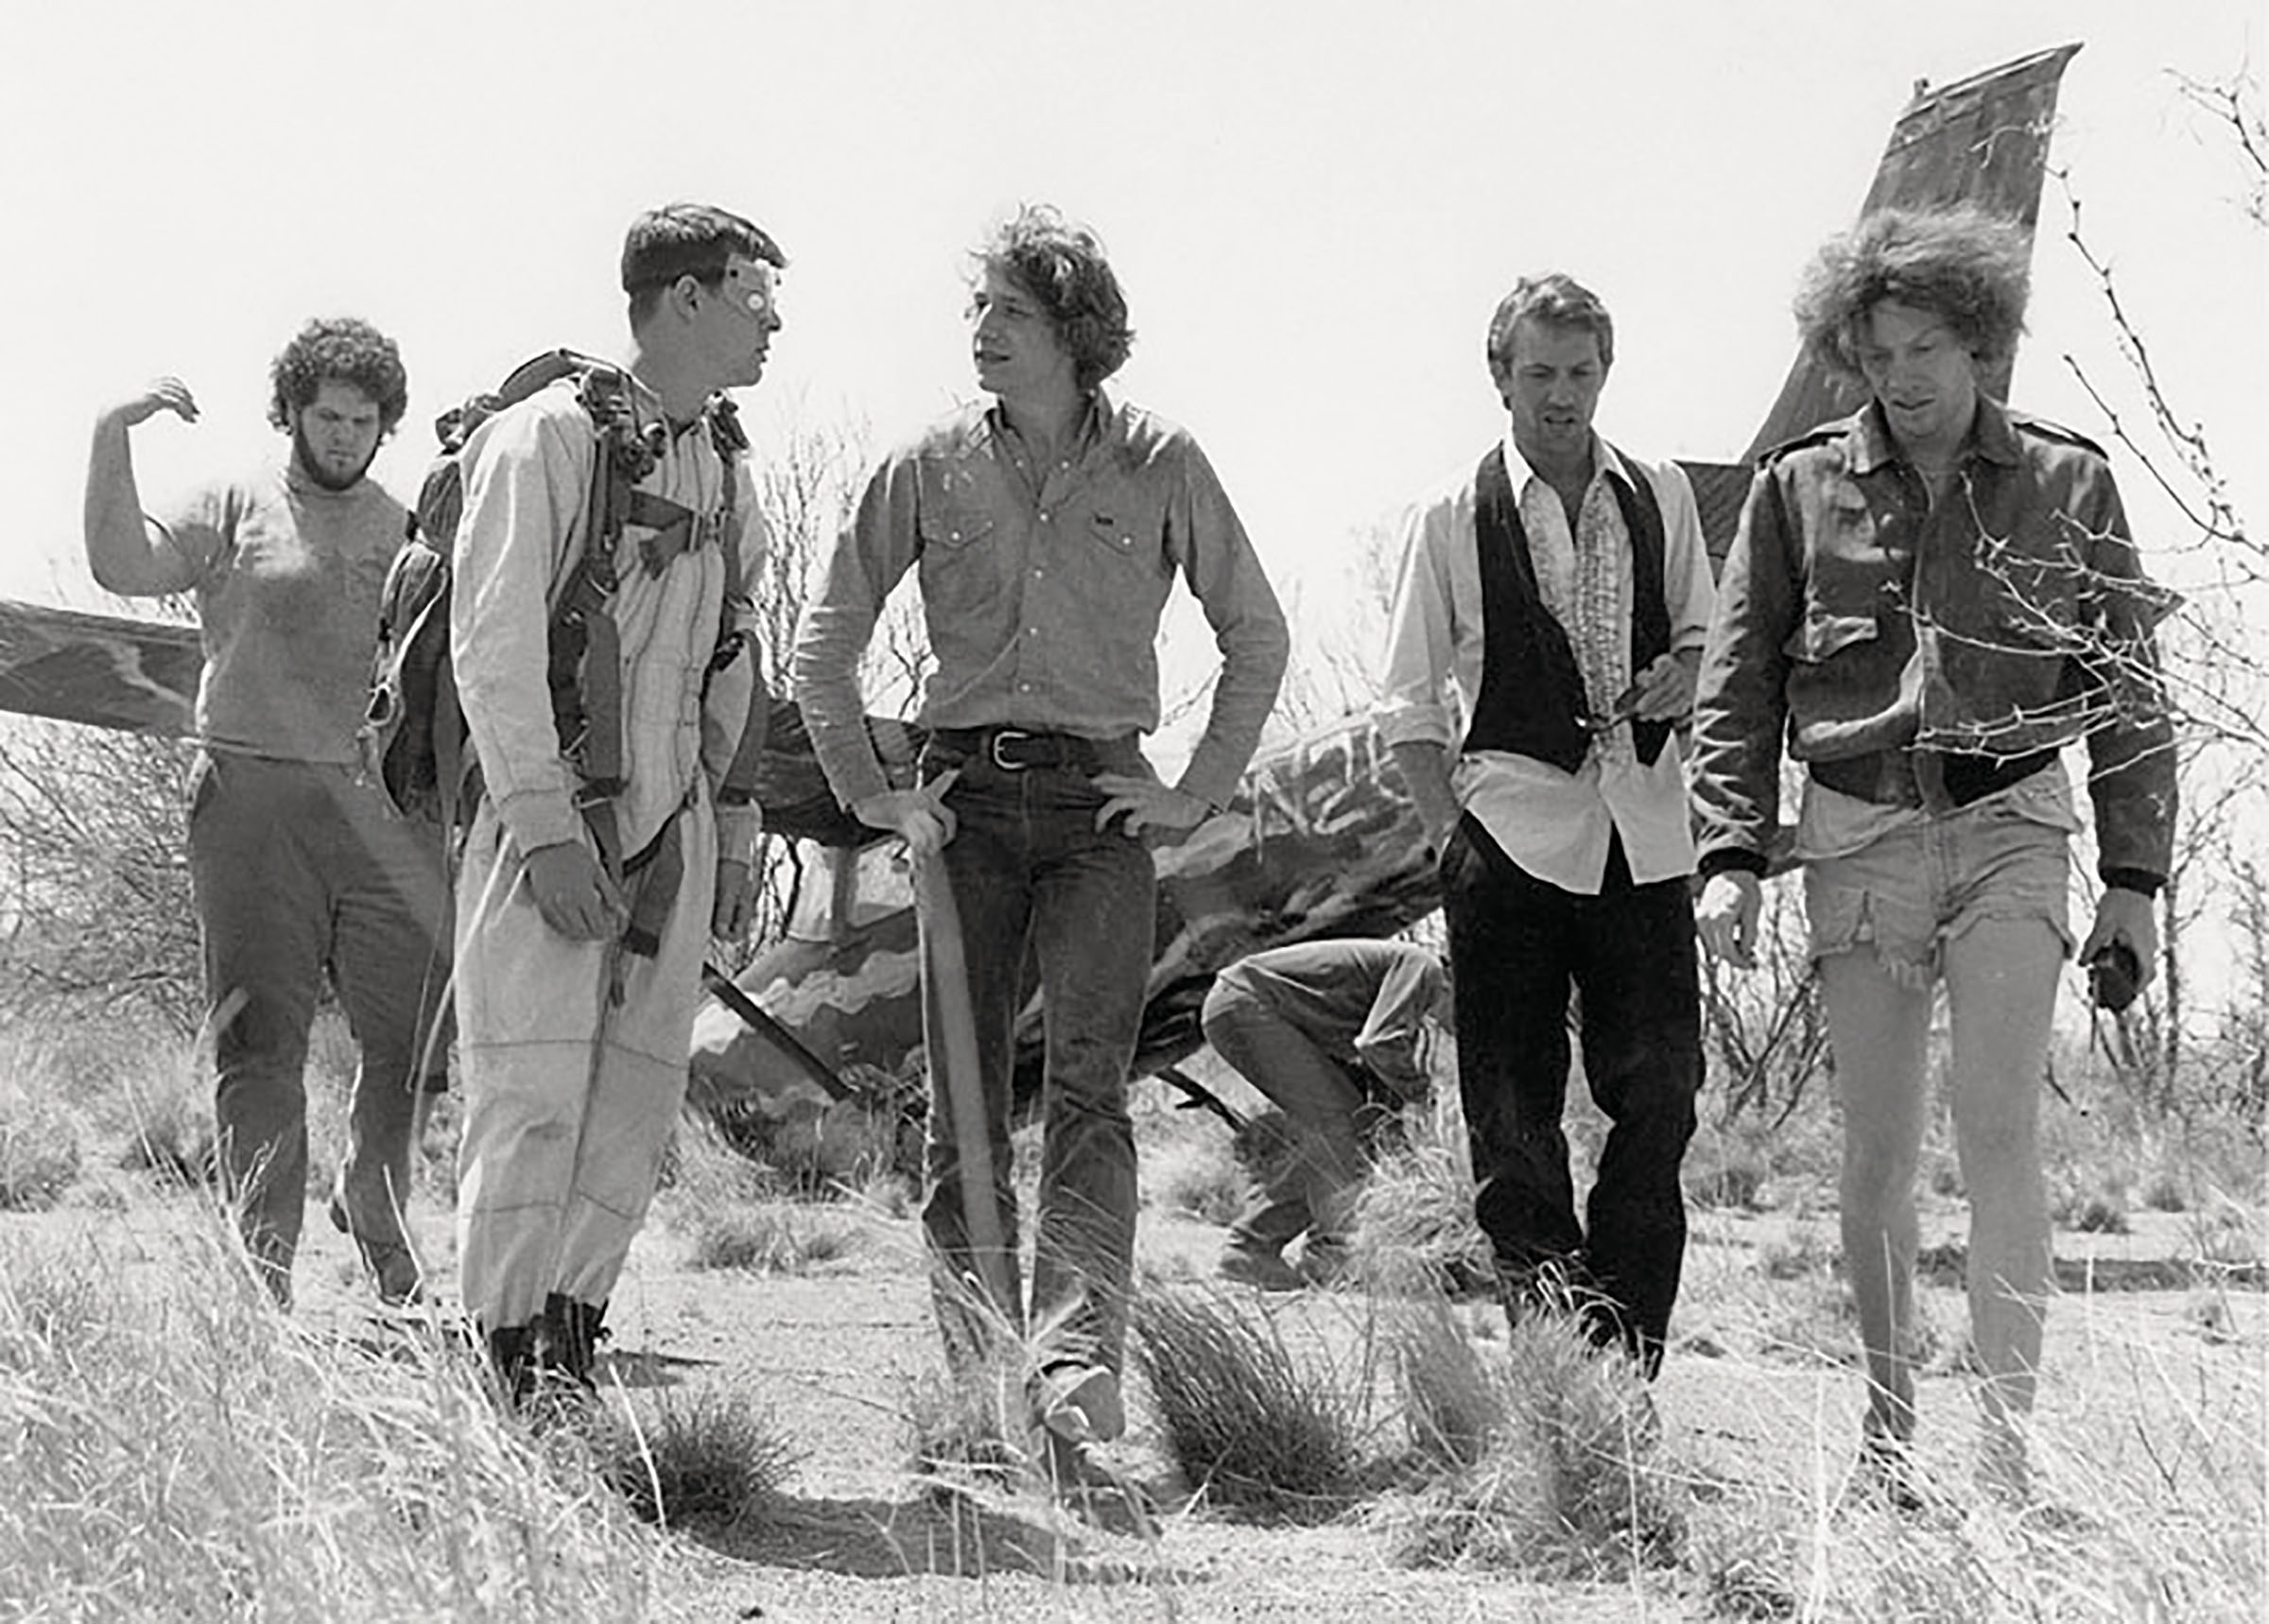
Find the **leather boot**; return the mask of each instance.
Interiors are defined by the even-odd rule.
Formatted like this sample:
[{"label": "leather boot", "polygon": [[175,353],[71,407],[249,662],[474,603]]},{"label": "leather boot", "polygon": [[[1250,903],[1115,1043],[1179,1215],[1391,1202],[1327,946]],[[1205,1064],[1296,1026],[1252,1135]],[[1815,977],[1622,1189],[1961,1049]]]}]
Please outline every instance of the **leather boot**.
[{"label": "leather boot", "polygon": [[490,1369],[505,1400],[514,1408],[522,1404],[532,1392],[536,1376],[537,1327],[530,1324],[492,1331],[486,1334],[485,1348]]},{"label": "leather boot", "polygon": [[582,1388],[593,1389],[598,1344],[609,1335],[602,1326],[606,1304],[584,1304],[557,1292],[547,1297],[541,1327],[540,1357],[544,1370],[564,1375]]}]

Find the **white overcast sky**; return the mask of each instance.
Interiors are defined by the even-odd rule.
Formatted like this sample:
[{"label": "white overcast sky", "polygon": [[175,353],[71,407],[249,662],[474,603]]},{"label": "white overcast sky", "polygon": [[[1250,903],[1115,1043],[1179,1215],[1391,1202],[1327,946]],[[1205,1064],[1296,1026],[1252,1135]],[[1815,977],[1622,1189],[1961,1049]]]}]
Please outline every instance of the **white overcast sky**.
[{"label": "white overcast sky", "polygon": [[[431,449],[431,415],[540,348],[619,343],[615,256],[630,216],[668,199],[712,199],[759,218],[791,254],[782,334],[752,419],[862,420],[879,446],[968,392],[961,251],[1019,199],[1051,200],[1100,230],[1128,289],[1139,339],[1122,389],[1198,433],[1285,594],[1312,613],[1344,590],[1352,535],[1481,450],[1501,421],[1479,354],[1487,314],[1517,273],[1561,267],[1595,286],[1618,316],[1619,354],[1600,423],[1640,455],[1731,458],[1746,444],[1792,359],[1788,292],[1806,255],[1852,216],[1914,79],[1945,83],[2034,50],[2076,40],[2053,144],[2180,408],[2208,425],[2243,509],[2260,525],[2269,313],[2263,234],[2239,215],[2239,163],[2170,77],[2260,73],[2267,30],[2259,5],[2122,0],[1913,0],[1898,6],[1268,0],[1118,4],[598,4],[148,5],[0,0],[1,463],[9,494],[0,596],[97,606],[77,544],[87,426],[97,409],[162,371],[186,377],[207,410],[199,426],[154,423],[135,442],[152,499],[276,453],[262,416],[271,354],[308,315],[360,313],[399,338],[412,377],[412,409],[377,472],[407,495]],[[2015,389],[2019,405],[2104,433],[2061,357],[2122,385],[2101,305],[2062,235],[2070,213],[2052,181],[2036,253],[2036,302]],[[2145,528],[2165,522],[2139,470],[2122,475]]]}]

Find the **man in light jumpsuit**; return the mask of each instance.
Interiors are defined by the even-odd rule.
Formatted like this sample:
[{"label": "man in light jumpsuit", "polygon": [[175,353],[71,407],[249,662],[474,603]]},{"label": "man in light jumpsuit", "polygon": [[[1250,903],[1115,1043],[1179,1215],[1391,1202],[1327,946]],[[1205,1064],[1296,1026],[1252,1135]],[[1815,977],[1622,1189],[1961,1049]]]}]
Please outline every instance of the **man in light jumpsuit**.
[{"label": "man in light jumpsuit", "polygon": [[585,706],[619,708],[626,786],[610,801],[621,872],[612,872],[585,813],[590,798],[563,750],[547,683],[549,605],[582,549],[597,434],[571,381],[544,390],[485,423],[465,453],[464,509],[456,544],[451,657],[485,785],[459,875],[458,1007],[466,1095],[458,1213],[461,1297],[509,1392],[524,1394],[544,1370],[587,1382],[603,1310],[646,1213],[684,1091],[690,1030],[708,936],[740,931],[760,812],[715,792],[766,697],[755,673],[753,608],[740,585],[757,570],[766,537],[747,468],[712,432],[721,391],[757,383],[776,330],[774,274],[785,257],[761,229],[719,209],[681,204],[643,214],[630,228],[621,264],[632,332],[624,380],[643,438],[659,455],[636,489],[689,509],[693,521],[674,534],[627,524],[614,555],[619,583],[607,608],[620,641],[618,694],[586,682]]}]

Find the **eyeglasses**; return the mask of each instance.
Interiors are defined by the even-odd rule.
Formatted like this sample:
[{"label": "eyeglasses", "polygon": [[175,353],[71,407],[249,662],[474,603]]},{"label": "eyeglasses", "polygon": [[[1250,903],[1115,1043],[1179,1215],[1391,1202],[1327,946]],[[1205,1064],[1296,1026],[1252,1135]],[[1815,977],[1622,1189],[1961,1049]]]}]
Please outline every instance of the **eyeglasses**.
[{"label": "eyeglasses", "polygon": [[720,286],[728,290],[725,302],[737,313],[755,320],[776,316],[776,287],[772,266],[760,262],[753,264],[734,264],[727,267],[720,281]]}]

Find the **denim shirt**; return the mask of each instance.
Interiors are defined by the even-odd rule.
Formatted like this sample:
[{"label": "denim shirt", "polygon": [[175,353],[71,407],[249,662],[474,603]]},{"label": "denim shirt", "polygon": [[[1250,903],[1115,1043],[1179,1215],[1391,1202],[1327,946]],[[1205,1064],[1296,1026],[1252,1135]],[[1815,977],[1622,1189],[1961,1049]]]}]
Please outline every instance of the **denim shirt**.
[{"label": "denim shirt", "polygon": [[1916,766],[1926,811],[1946,812],[1926,762],[1938,756],[2015,759],[2086,739],[2102,870],[2162,879],[2169,870],[2175,794],[2172,734],[2151,635],[2174,599],[2143,577],[2105,457],[2083,438],[1981,397],[1972,434],[1949,483],[1935,503],[1873,406],[1771,453],[1755,477],[1723,574],[1696,700],[1694,791],[1703,872],[1759,865],[1778,818],[1779,750],[1801,762],[1846,762],[1897,752]]},{"label": "denim shirt", "polygon": [[1156,633],[1177,573],[1186,581],[1213,629],[1222,662],[1206,729],[1181,779],[1181,787],[1218,805],[1230,799],[1273,705],[1290,651],[1286,623],[1253,546],[1202,450],[1185,430],[1134,406],[1098,396],[1080,449],[1055,467],[1031,469],[996,410],[973,406],[946,419],[882,460],[831,559],[797,636],[792,682],[817,754],[839,800],[848,806],[889,786],[864,728],[857,668],[883,603],[909,568],[916,568],[934,660],[921,719],[930,728],[1013,726],[1105,740],[1155,730],[1161,720]]}]

